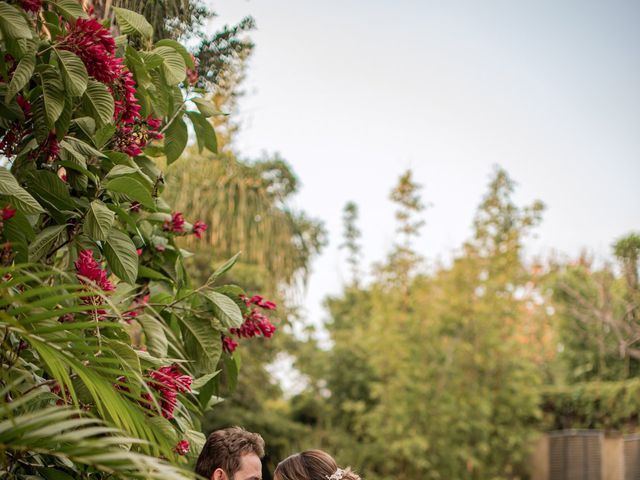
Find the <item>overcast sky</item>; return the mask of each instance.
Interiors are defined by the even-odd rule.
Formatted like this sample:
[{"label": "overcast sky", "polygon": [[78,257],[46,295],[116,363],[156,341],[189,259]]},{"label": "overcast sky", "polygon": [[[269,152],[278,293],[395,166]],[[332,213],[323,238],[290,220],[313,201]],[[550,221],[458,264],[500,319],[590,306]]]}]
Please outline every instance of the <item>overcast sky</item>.
[{"label": "overcast sky", "polygon": [[423,199],[432,205],[423,215],[427,223],[417,247],[431,262],[439,258],[446,261],[470,234],[470,224],[495,164],[505,167],[518,183],[517,200],[522,204],[541,198],[548,207],[537,239],[528,243],[529,254],[546,254],[551,250],[574,256],[584,247],[601,256],[608,255],[613,239],[640,228],[640,1],[537,0],[401,1],[216,0],[213,7],[219,14],[212,29],[253,15],[259,28],[250,35],[256,44],[237,118],[244,124],[235,144],[244,157],[259,157],[262,151],[278,152],[291,163],[303,185],[294,205],[326,223],[331,243],[314,265],[305,303],[311,321],[324,319],[320,304],[325,295],[339,292],[349,273],[338,245],[341,240],[341,210],[349,199],[359,204],[365,266],[385,257],[394,240],[393,208],[387,195],[403,170],[413,168],[416,180],[424,186]]}]

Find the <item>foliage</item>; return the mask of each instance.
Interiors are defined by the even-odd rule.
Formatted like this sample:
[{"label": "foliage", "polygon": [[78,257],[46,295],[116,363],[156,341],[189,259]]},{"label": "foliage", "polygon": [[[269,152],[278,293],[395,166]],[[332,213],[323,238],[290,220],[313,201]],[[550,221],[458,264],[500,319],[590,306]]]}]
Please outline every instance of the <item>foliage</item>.
[{"label": "foliage", "polygon": [[182,478],[191,474],[170,464],[184,465],[195,457],[204,438],[200,431],[200,417],[218,401],[222,390],[218,364],[223,359],[226,385],[232,384],[240,364],[238,354],[223,354],[223,337],[244,332],[249,321],[265,336],[274,332],[265,316],[258,319],[240,287],[216,284],[235,263],[236,256],[219,268],[199,287],[192,286],[183,261],[189,253],[178,246],[177,237],[200,237],[208,225],[200,221],[190,223],[160,197],[164,178],[153,157],[164,157],[169,164],[180,158],[187,143],[189,123],[201,147],[216,151],[215,132],[209,118],[216,112],[187,73],[196,67],[186,49],[172,39],[153,40],[153,28],[141,14],[114,7],[114,17],[120,36],[114,38],[107,28],[85,12],[77,2],[61,1],[0,3],[0,149],[8,169],[0,166],[0,192],[2,252],[0,316],[2,372],[1,389],[0,447],[3,473],[12,476],[120,476],[130,478]]},{"label": "foliage", "polygon": [[542,408],[544,412],[544,428],[548,430],[589,428],[587,429],[600,429],[635,432],[639,424],[640,400],[640,379],[635,379],[613,382],[605,382],[599,381],[585,382],[562,386],[551,386],[543,389],[542,398]]},{"label": "foliage", "polygon": [[[342,462],[352,464],[368,476],[387,479],[440,478],[521,478],[529,439],[539,420],[539,389],[542,379],[540,367],[553,356],[553,345],[547,331],[548,319],[543,305],[536,302],[540,286],[525,267],[521,254],[523,236],[539,221],[542,204],[521,208],[512,202],[513,183],[504,170],[496,170],[476,217],[474,237],[466,243],[450,267],[441,266],[429,275],[415,272],[412,261],[399,266],[392,255],[374,282],[365,288],[347,288],[342,295],[327,301],[331,318],[327,326],[334,344],[329,352],[318,352],[321,360],[300,362],[300,369],[312,377],[311,384],[321,405],[316,411],[317,436],[335,451]],[[413,182],[405,174],[394,196],[403,205],[422,206]],[[411,228],[409,234],[413,235],[421,223],[404,215],[400,220]],[[388,272],[399,272],[406,280],[406,289]]]},{"label": "foliage", "polygon": [[[304,213],[292,211],[288,206],[291,196],[297,191],[298,181],[288,165],[278,157],[252,163],[238,161],[232,153],[221,155],[214,159],[197,156],[185,159],[169,171],[168,195],[179,208],[190,211],[204,219],[211,227],[204,235],[203,242],[196,241],[190,236],[183,240],[185,246],[200,251],[213,252],[216,258],[232,254],[237,249],[243,252],[242,263],[260,267],[268,280],[268,285],[260,285],[262,289],[270,287],[276,289],[282,284],[293,285],[306,279],[311,259],[319,252],[326,241],[325,229],[319,221],[308,218]],[[188,186],[198,185],[197,191]]]},{"label": "foliage", "polygon": [[567,371],[566,380],[570,382],[582,382],[592,380],[621,380],[637,376],[640,371],[640,350],[638,346],[640,335],[640,292],[637,281],[637,254],[633,248],[634,234],[615,243],[614,251],[620,262],[622,276],[618,275],[610,265],[595,269],[592,260],[585,256],[567,265],[553,265],[548,275],[548,283],[552,286],[554,306],[557,311],[559,333],[563,348],[560,358]]},{"label": "foliage", "polygon": [[358,206],[353,202],[348,202],[343,209],[343,219],[344,231],[343,236],[344,240],[340,247],[346,249],[348,254],[347,261],[351,270],[351,281],[357,285],[359,273],[359,267],[361,252],[361,247],[358,242],[362,234],[356,225],[358,217]]}]

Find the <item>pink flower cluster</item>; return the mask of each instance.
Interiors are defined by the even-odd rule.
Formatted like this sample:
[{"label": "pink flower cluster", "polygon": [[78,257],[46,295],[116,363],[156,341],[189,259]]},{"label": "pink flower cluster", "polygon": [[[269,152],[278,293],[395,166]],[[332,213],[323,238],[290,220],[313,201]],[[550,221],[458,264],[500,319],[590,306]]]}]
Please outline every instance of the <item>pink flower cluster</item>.
[{"label": "pink flower cluster", "polygon": [[163,230],[169,232],[178,233],[183,231],[185,220],[181,212],[177,212],[172,215],[170,220],[166,220],[163,225]]},{"label": "pink flower cluster", "polygon": [[189,453],[190,449],[190,444],[188,440],[180,440],[182,441],[178,442],[174,448],[174,451],[179,455],[183,456]]},{"label": "pink flower cluster", "polygon": [[[242,296],[241,298],[250,310],[244,316],[244,323],[238,328],[230,328],[230,333],[240,338],[250,338],[260,336],[267,338],[271,338],[276,330],[276,326],[272,324],[268,317],[255,308],[251,308],[252,305],[267,310],[276,310],[276,303],[264,299],[261,295],[255,295],[251,297]],[[237,348],[238,344],[230,337],[222,336],[223,350],[230,354]]]},{"label": "pink flower cluster", "polygon": [[40,0],[21,0],[21,5],[24,10],[35,14],[39,12],[41,10],[42,6],[42,1]]},{"label": "pink flower cluster", "polygon": [[[172,214],[171,218],[167,220],[163,223],[163,230],[168,232],[177,233],[185,232],[184,231],[185,220],[181,212],[177,212]],[[193,232],[196,237],[200,239],[205,231],[208,229],[208,225],[200,220],[197,220],[193,225]]]},{"label": "pink flower cluster", "polygon": [[59,48],[74,52],[83,62],[90,76],[103,83],[109,85],[115,82],[123,72],[122,59],[115,56],[116,45],[111,32],[95,19],[84,19],[80,18],[67,24],[67,34],[58,38]]},{"label": "pink flower cluster", "polygon": [[[92,250],[88,249],[80,252],[78,259],[74,263],[76,270],[76,276],[82,284],[88,285],[92,283],[105,292],[114,291],[114,286],[108,278],[107,272],[101,268],[100,264],[94,259]],[[102,298],[98,295],[82,296],[82,303],[86,305],[93,305],[98,306],[102,304]],[[107,312],[103,308],[96,308],[93,312],[94,316],[100,321]]]},{"label": "pink flower cluster", "polygon": [[193,232],[195,236],[199,239],[201,239],[204,232],[207,230],[208,226],[207,224],[199,220],[194,223],[193,228]]},{"label": "pink flower cluster", "polygon": [[114,99],[114,118],[116,122],[117,130],[111,141],[112,149],[126,153],[131,156],[141,155],[143,149],[151,139],[162,139],[160,131],[161,120],[150,116],[146,119],[141,119],[140,113],[141,107],[136,96],[136,85],[132,72],[124,66],[122,58],[116,57],[116,48],[114,39],[109,30],[94,19],[79,19],[68,24],[68,32],[64,37],[59,37],[60,47],[73,52],[82,60],[91,76],[106,85]]},{"label": "pink flower cluster", "polygon": [[10,204],[6,204],[2,209],[1,211],[2,221],[6,221],[10,219],[15,215],[16,211],[16,209],[12,208]]},{"label": "pink flower cluster", "polygon": [[[162,367],[158,370],[149,372],[149,376],[151,380],[147,382],[148,386],[158,392],[160,396],[160,403],[162,415],[169,420],[173,419],[173,413],[177,404],[177,394],[186,392],[191,390],[191,385],[193,380],[190,376],[182,374],[178,365],[174,365]],[[144,401],[144,405],[150,408],[153,406],[152,399],[149,393],[144,393],[142,396]]]}]

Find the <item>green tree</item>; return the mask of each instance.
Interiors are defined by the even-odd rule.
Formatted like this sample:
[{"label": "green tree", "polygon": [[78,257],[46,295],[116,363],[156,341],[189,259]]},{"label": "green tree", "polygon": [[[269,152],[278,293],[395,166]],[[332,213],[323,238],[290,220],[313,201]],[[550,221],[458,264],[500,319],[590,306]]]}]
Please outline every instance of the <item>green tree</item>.
[{"label": "green tree", "polygon": [[345,206],[343,212],[343,242],[339,247],[347,250],[347,263],[349,264],[351,272],[351,281],[356,287],[359,282],[360,270],[361,245],[358,242],[362,234],[357,225],[358,215],[358,206],[353,202],[348,202]]}]

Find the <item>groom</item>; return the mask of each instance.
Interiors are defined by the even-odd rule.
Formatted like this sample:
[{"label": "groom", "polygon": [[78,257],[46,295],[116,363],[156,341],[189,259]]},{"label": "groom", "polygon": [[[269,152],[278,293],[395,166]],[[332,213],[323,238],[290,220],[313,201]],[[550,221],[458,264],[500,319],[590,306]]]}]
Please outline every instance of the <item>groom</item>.
[{"label": "groom", "polygon": [[196,473],[209,480],[262,480],[262,468],[261,459],[264,455],[264,441],[259,434],[249,432],[239,427],[232,427],[218,430],[210,434],[196,463]]}]

